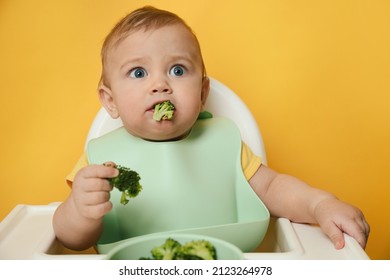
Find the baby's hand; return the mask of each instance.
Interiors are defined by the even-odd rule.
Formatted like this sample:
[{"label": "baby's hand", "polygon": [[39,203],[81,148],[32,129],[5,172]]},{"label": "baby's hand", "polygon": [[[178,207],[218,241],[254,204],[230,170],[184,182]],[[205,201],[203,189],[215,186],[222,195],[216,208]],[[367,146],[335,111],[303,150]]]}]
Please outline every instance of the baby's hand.
[{"label": "baby's hand", "polygon": [[319,202],[315,209],[315,217],[322,229],[329,237],[332,241],[336,249],[340,249],[344,247],[345,243],[343,232],[354,238],[359,243],[362,248],[365,248],[369,236],[370,228],[361,211],[355,207],[339,200],[335,198],[328,198]]},{"label": "baby's hand", "polygon": [[101,219],[105,214],[111,210],[112,204],[109,200],[112,187],[106,179],[118,176],[118,170],[114,168],[115,164],[111,162],[110,164],[98,165],[90,165],[81,169],[75,176],[72,186],[72,192],[71,196],[80,215],[89,219]]}]

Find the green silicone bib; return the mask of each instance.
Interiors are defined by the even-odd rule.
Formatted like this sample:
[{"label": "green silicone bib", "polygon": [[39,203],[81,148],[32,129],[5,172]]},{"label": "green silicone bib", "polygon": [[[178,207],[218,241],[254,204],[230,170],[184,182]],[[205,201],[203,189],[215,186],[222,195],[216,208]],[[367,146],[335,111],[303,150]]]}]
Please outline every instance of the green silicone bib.
[{"label": "green silicone bib", "polygon": [[120,192],[115,189],[111,193],[111,201],[115,207],[105,216],[103,234],[98,245],[99,252],[105,253],[122,240],[138,236],[160,232],[188,232],[208,235],[224,239],[233,243],[244,251],[251,251],[263,240],[269,221],[269,212],[254,192],[243,175],[241,164],[241,140],[239,130],[232,121],[224,118],[199,119],[189,135],[183,140],[167,142],[151,142],[130,135],[123,127],[99,138],[90,141],[87,148],[88,162],[99,164],[109,161],[131,168],[140,174],[143,189],[137,197],[131,199],[127,205],[119,204]]}]

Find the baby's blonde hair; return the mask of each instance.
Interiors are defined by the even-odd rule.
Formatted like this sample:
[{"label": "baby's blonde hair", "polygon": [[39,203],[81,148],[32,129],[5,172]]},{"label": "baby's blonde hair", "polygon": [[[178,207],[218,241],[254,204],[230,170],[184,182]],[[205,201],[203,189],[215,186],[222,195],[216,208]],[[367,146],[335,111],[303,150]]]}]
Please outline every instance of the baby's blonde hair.
[{"label": "baby's blonde hair", "polygon": [[206,74],[205,66],[202,55],[199,42],[195,34],[185,21],[177,15],[169,11],[161,10],[151,6],[146,6],[135,10],[120,20],[106,37],[103,44],[101,52],[102,68],[102,72],[99,84],[103,84],[106,82],[104,78],[105,76],[105,65],[108,54],[109,51],[118,44],[130,34],[133,32],[141,30],[147,31],[151,29],[157,29],[169,25],[180,24],[189,30],[193,36],[198,48],[202,63],[203,75],[205,78]]}]

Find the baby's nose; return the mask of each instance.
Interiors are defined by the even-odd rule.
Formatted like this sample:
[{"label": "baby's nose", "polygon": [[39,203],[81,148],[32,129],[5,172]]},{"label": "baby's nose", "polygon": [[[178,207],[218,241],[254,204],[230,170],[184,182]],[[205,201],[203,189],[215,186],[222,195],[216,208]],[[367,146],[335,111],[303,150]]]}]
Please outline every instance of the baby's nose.
[{"label": "baby's nose", "polygon": [[153,93],[157,93],[160,92],[165,93],[169,93],[170,91],[171,90],[167,87],[163,87],[165,88],[157,88],[153,89]]},{"label": "baby's nose", "polygon": [[164,81],[163,81],[156,83],[153,87],[152,92],[155,93],[171,93],[172,91],[171,86],[170,88],[169,84]]}]

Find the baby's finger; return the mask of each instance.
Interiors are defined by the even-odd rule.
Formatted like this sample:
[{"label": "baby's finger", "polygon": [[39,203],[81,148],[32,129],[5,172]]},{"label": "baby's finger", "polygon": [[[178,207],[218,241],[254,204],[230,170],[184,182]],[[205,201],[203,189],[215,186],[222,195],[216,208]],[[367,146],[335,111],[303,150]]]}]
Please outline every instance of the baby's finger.
[{"label": "baby's finger", "polygon": [[90,206],[97,205],[104,203],[110,200],[110,192],[108,191],[94,191],[96,192],[91,192],[84,198],[84,202],[85,204]]},{"label": "baby's finger", "polygon": [[[363,222],[361,226],[360,224],[358,227],[354,226],[356,227],[351,226],[351,228],[347,228],[346,227],[345,232],[356,240],[364,250],[366,246],[369,233],[369,225]],[[367,228],[368,226],[368,230]]]},{"label": "baby's finger", "polygon": [[367,242],[367,240],[365,232],[359,232],[361,233],[356,234],[358,235],[352,236],[360,245],[363,249],[365,249]]},{"label": "baby's finger", "polygon": [[[108,180],[103,179],[94,177],[95,178],[89,178],[83,182],[82,186],[82,191],[85,192],[93,192],[104,191],[108,192],[112,190],[112,187],[108,181]],[[78,184],[74,184],[73,190],[74,189],[79,189],[76,187],[80,186]]]},{"label": "baby's finger", "polygon": [[366,221],[363,217],[363,220],[362,218],[364,226],[367,239],[368,239],[370,232],[370,226]]},{"label": "baby's finger", "polygon": [[84,174],[83,174],[85,178],[112,178],[118,176],[119,172],[114,166],[110,165],[107,166],[103,165],[90,165],[89,167],[84,169]]},{"label": "baby's finger", "polygon": [[103,166],[112,167],[116,168],[117,166],[114,162],[110,161],[108,162],[103,163]]},{"label": "baby's finger", "polygon": [[85,208],[82,214],[86,217],[94,219],[100,219],[112,209],[112,203],[109,201],[107,201],[107,202],[95,205],[91,205]]},{"label": "baby's finger", "polygon": [[324,232],[331,240],[333,244],[336,249],[341,249],[345,246],[345,242],[343,232],[336,224],[331,223],[331,224],[328,225],[323,227],[322,228]]}]

